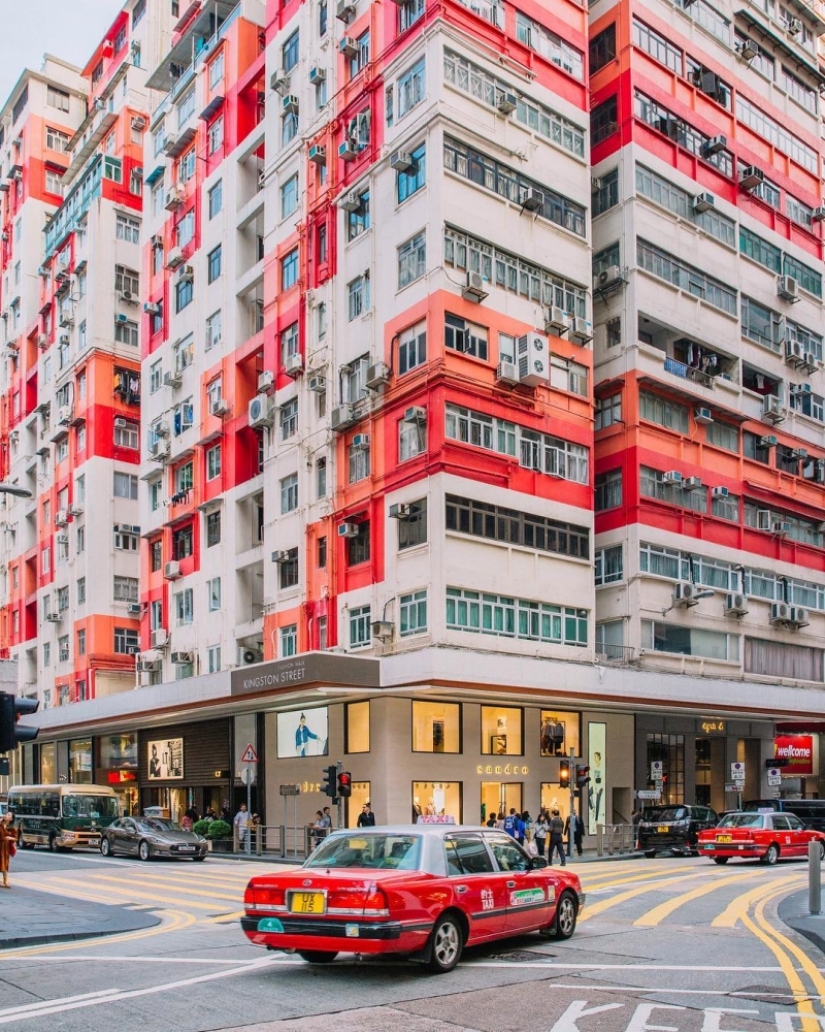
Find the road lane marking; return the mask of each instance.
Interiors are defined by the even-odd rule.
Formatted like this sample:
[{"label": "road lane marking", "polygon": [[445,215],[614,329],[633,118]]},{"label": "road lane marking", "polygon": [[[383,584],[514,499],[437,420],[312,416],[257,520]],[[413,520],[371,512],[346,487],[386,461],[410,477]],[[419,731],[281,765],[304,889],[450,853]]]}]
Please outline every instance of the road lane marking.
[{"label": "road lane marking", "polygon": [[786,887],[797,881],[801,881],[804,876],[795,874],[756,887],[736,897],[711,923],[711,928],[734,928],[738,922],[747,911],[748,907],[764,895],[769,894],[774,887]]},{"label": "road lane marking", "polygon": [[162,886],[171,891],[206,898],[238,902],[242,899],[242,895],[230,895],[214,892],[207,886],[205,890],[190,889],[171,883],[158,875],[144,874],[140,877],[131,877],[127,879],[119,878],[114,875],[95,875],[91,878],[104,880],[123,886],[130,890],[132,885],[142,885],[146,888],[153,889],[156,885]]},{"label": "road lane marking", "polygon": [[608,909],[645,894],[654,889],[665,888],[682,880],[681,876],[660,880],[653,883],[640,886],[620,893],[608,899],[587,906],[584,913],[579,919],[579,924],[603,913]]},{"label": "road lane marking", "polygon": [[[115,879],[102,875],[93,875],[92,878],[96,881],[115,881],[118,887],[117,893],[113,885],[111,894],[108,898],[110,903],[116,903],[120,901],[115,897],[120,896],[123,902],[130,902],[136,899],[146,899],[156,903],[167,903],[178,906],[184,905],[202,910],[215,910],[215,903],[200,902],[180,899],[158,894],[151,894],[134,890],[130,885],[123,885]],[[54,882],[63,883],[74,889],[76,883],[69,879],[52,878]],[[107,887],[96,885],[97,890],[101,890]],[[69,891],[64,895],[72,895]]]},{"label": "road lane marking", "polygon": [[42,1000],[1,1010],[0,1014],[23,1017],[39,1016],[43,1009],[53,1007],[56,1002],[67,1003],[103,1002],[114,993],[121,992],[115,988],[63,998],[59,1001],[51,1000]]},{"label": "road lane marking", "polygon": [[762,872],[751,872],[743,875],[730,875],[724,878],[719,878],[713,883],[697,887],[656,906],[634,921],[633,925],[637,927],[654,927],[658,925],[675,911],[684,905],[720,889],[728,887],[732,884],[741,882],[742,878],[751,878]]}]

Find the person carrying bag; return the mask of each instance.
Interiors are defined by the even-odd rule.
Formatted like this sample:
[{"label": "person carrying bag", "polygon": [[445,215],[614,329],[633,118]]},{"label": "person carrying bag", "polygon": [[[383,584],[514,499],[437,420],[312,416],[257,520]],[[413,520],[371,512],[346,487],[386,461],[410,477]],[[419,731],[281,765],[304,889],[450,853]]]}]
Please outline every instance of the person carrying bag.
[{"label": "person carrying bag", "polygon": [[12,812],[7,812],[0,822],[0,870],[2,874],[4,887],[10,888],[8,877],[10,859],[16,855],[16,846],[18,835],[17,829],[12,826],[14,816]]}]

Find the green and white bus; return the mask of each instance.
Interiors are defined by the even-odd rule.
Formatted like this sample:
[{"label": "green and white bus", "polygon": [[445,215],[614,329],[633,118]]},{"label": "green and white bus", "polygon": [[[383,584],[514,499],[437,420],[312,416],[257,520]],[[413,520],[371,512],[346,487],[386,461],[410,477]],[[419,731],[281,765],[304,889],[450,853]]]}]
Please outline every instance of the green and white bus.
[{"label": "green and white bus", "polygon": [[14,815],[14,822],[19,834],[19,844],[24,848],[32,848],[36,845],[44,845],[55,852],[79,846],[100,848],[101,831],[120,815],[119,800],[114,790],[107,786],[70,784],[15,786],[8,791],[7,807]]}]

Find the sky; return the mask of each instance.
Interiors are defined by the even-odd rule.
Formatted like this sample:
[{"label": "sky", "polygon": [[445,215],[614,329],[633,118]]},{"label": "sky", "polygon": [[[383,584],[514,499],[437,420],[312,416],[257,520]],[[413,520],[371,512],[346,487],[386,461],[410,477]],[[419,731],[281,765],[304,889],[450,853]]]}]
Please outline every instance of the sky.
[{"label": "sky", "polygon": [[86,63],[103,34],[114,20],[125,0],[0,0],[0,108],[4,105],[22,70],[27,67],[37,70],[41,67],[44,53],[50,53],[82,68]]}]

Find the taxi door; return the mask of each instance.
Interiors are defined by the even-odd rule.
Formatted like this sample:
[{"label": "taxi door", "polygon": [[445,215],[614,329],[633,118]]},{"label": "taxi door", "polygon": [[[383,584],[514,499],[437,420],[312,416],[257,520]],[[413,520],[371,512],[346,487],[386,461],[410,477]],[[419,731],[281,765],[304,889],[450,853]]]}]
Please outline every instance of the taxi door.
[{"label": "taxi door", "polygon": [[491,855],[482,836],[471,832],[456,832],[446,836],[444,842],[447,860],[447,870],[455,902],[468,917],[471,941],[478,942],[503,934],[505,930],[507,899],[506,875],[496,869]]},{"label": "taxi door", "polygon": [[791,856],[807,856],[808,846],[807,837],[802,833],[801,822],[797,825],[791,815],[775,813],[772,817],[772,822],[775,833],[775,838],[779,842],[781,855],[786,857]]},{"label": "taxi door", "polygon": [[533,870],[530,857],[511,836],[503,835],[488,839],[499,867],[505,874],[505,883],[507,912],[505,927],[507,931],[514,934],[520,931],[534,930],[549,924],[555,897],[555,891],[548,878],[548,870],[544,868]]}]

